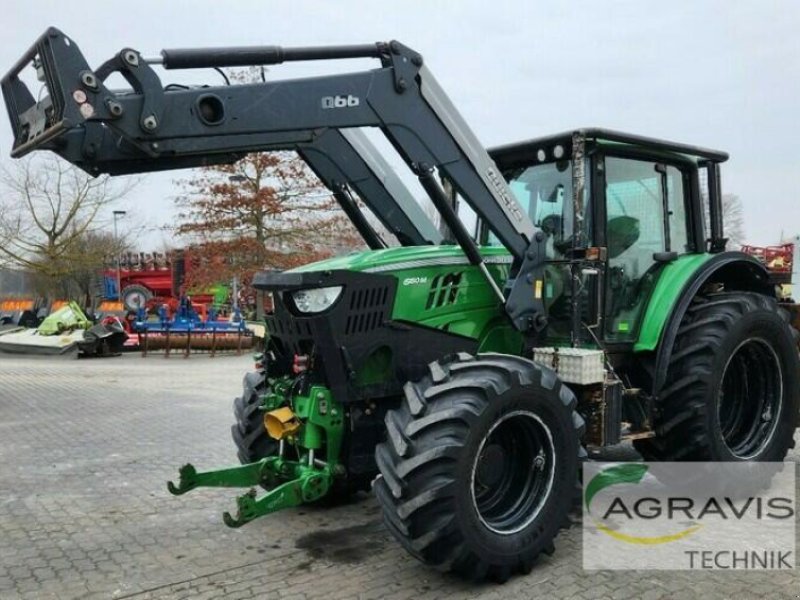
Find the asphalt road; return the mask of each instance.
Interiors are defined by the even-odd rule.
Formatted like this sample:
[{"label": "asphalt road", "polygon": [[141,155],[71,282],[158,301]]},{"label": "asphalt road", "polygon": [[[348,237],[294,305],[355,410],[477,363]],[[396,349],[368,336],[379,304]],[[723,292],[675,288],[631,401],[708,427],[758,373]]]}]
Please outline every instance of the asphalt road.
[{"label": "asphalt road", "polygon": [[[221,511],[234,509],[235,490],[196,490],[178,498],[168,494],[165,484],[187,460],[202,469],[237,462],[229,431],[232,420],[231,402],[250,363],[249,357],[142,358],[131,354],[120,358],[72,361],[37,358],[0,357],[0,598],[364,598],[578,598],[800,598],[800,577],[797,571],[767,572],[720,571],[678,572],[584,571],[581,566],[581,529],[575,526],[558,537],[555,555],[543,558],[529,576],[515,578],[504,585],[470,585],[428,569],[407,556],[382,528],[377,503],[367,494],[345,507],[292,509],[233,530],[222,525]],[[790,459],[800,460],[796,450]]]}]

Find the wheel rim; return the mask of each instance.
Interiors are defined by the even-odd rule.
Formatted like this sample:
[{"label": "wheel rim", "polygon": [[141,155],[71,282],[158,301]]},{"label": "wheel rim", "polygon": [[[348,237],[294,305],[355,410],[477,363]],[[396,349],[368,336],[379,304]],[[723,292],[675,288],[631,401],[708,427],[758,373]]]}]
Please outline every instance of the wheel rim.
[{"label": "wheel rim", "polygon": [[516,533],[527,527],[535,519],[551,492],[555,470],[555,453],[551,431],[536,414],[528,411],[515,411],[505,415],[494,424],[481,441],[472,469],[471,480],[471,494],[473,506],[480,521],[493,532],[505,535]]},{"label": "wheel rim", "polygon": [[783,387],[781,363],[773,348],[762,338],[751,338],[741,343],[730,356],[724,370],[717,403],[717,417],[723,441],[733,455],[741,459],[752,458],[761,452],[770,442],[776,429],[783,400]]},{"label": "wheel rim", "polygon": [[130,308],[136,309],[144,307],[146,303],[145,295],[141,292],[137,291],[133,291],[125,295],[125,302]]}]

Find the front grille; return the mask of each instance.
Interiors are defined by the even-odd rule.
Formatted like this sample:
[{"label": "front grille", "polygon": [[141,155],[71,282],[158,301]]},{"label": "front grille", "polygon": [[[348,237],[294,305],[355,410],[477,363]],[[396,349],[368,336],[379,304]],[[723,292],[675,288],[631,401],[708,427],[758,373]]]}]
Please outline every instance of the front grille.
[{"label": "front grille", "polygon": [[344,334],[349,335],[366,333],[380,326],[387,317],[389,294],[389,285],[369,288],[348,290],[349,298],[344,298],[349,307],[347,315]]},{"label": "front grille", "polygon": [[[458,351],[477,352],[477,340],[460,335],[450,334],[435,328],[406,323],[391,325],[398,282],[394,275],[345,271],[289,273],[261,278],[262,289],[270,289],[274,292],[274,312],[266,316],[269,357],[267,368],[269,377],[292,374],[296,355],[308,355],[313,366],[308,375],[315,382],[322,382],[330,388],[334,397],[342,403],[399,396],[403,382],[421,378],[431,361]],[[299,315],[291,304],[287,293],[297,289],[343,286],[342,295],[328,310],[317,314]],[[465,282],[457,271],[447,283],[443,303],[454,302],[459,295],[458,285]],[[361,378],[362,369],[369,364],[374,364],[387,374],[378,380]]]},{"label": "front grille", "polygon": [[301,319],[293,319],[283,320],[275,318],[266,318],[266,326],[267,330],[270,335],[280,337],[306,337],[311,336],[311,327],[309,322]]}]

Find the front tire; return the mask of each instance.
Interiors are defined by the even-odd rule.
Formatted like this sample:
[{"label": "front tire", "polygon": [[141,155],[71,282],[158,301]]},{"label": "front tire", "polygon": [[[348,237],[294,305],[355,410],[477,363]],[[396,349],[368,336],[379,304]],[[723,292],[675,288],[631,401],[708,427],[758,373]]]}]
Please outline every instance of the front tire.
[{"label": "front tire", "polygon": [[782,461],[794,443],[793,439],[800,405],[800,363],[794,330],[788,322],[788,316],[771,297],[749,292],[724,292],[699,297],[689,309],[680,326],[666,376],[667,387],[658,396],[659,415],[655,422],[656,438],[634,442],[636,447],[646,460],[679,461]]},{"label": "front tire", "polygon": [[232,437],[237,449],[238,458],[242,464],[250,463],[275,454],[278,448],[278,443],[267,434],[263,423],[264,413],[261,409],[263,398],[269,392],[269,388],[265,373],[254,371],[246,374],[243,381],[243,390],[242,395],[234,400],[234,414],[236,421],[231,428]]},{"label": "front tire", "polygon": [[406,383],[404,400],[399,408],[386,413],[387,441],[377,446],[376,459],[380,472],[374,486],[388,529],[413,556],[430,566],[474,580],[491,579],[502,582],[515,572],[528,573],[540,554],[554,551],[553,541],[562,526],[566,525],[575,489],[583,421],[575,411],[575,397],[553,371],[520,357],[488,353],[475,357],[462,354],[455,358],[430,364],[430,373],[417,383]]}]

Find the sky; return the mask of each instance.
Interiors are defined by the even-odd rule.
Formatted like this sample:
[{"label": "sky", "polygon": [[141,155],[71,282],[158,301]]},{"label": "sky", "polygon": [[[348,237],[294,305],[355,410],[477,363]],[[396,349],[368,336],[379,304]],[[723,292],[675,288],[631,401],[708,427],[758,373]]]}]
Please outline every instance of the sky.
[{"label": "sky", "polygon": [[[443,1],[406,0],[394,3],[341,0],[136,1],[127,3],[0,0],[10,7],[0,23],[0,71],[5,72],[46,28],[52,24],[71,36],[94,67],[128,45],[150,57],[164,48],[197,46],[350,44],[396,39],[417,50],[486,147],[581,127],[598,126],[725,150],[732,158],[722,167],[723,192],[738,194],[743,201],[746,239],[753,244],[776,244],[782,236],[800,234],[800,196],[796,179],[800,172],[800,35],[800,1],[593,1],[547,2],[539,0]],[[128,210],[130,222],[150,224],[141,243],[159,245],[170,238],[161,228],[174,217],[175,180],[189,175],[185,170],[146,176],[117,209]],[[373,67],[367,60],[273,66],[267,76],[274,79]],[[219,76],[211,70],[164,74],[163,82],[220,84]],[[7,162],[12,140],[9,122],[0,114],[0,155]]]}]

